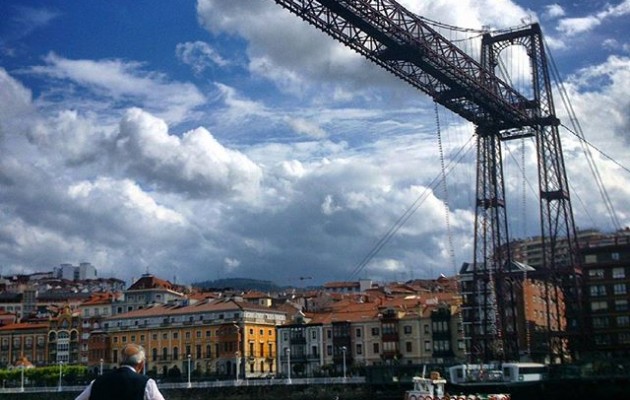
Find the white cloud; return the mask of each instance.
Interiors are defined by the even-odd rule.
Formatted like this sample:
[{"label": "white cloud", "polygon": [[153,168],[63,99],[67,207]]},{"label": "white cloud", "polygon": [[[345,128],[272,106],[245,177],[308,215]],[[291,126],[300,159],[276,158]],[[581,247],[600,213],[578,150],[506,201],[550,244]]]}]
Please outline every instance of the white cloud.
[{"label": "white cloud", "polygon": [[179,60],[185,64],[190,65],[196,75],[201,75],[206,69],[211,68],[215,65],[221,67],[229,66],[229,62],[213,49],[208,43],[199,41],[176,44],[176,54]]},{"label": "white cloud", "polygon": [[121,163],[126,164],[128,169],[138,177],[164,190],[185,193],[192,197],[207,196],[255,196],[258,190],[262,173],[259,167],[242,153],[223,147],[204,127],[186,132],[180,137],[169,134],[167,123],[139,109],[130,109],[120,123],[120,131],[117,141],[118,156]]},{"label": "white cloud", "polygon": [[19,82],[9,75],[6,70],[0,67],[0,86],[3,90],[0,90],[0,137],[10,132],[14,133],[24,128],[25,123],[30,119],[30,115],[35,111],[32,105],[32,95],[30,90],[26,88]]},{"label": "white cloud", "polygon": [[326,131],[316,124],[312,122],[302,118],[287,118],[286,120],[288,124],[293,130],[299,134],[302,134],[312,138],[319,139],[324,139],[327,135]]},{"label": "white cloud", "polygon": [[623,2],[615,6],[607,4],[605,8],[600,11],[593,14],[581,17],[565,18],[560,20],[557,29],[559,31],[565,35],[572,36],[590,31],[600,25],[605,21],[611,18],[617,18],[625,15],[630,14],[630,0],[624,0]]},{"label": "white cloud", "polygon": [[564,16],[565,15],[565,11],[561,5],[557,4],[551,4],[551,5],[544,6],[545,10],[544,16],[549,19],[552,19]]},{"label": "white cloud", "polygon": [[47,76],[61,81],[60,88],[69,81],[89,90],[93,95],[105,98],[111,104],[111,100],[125,107],[131,105],[143,107],[172,122],[178,122],[190,117],[191,113],[198,107],[206,102],[205,96],[192,84],[171,82],[162,74],[143,71],[142,64],[135,62],[127,62],[120,60],[72,60],[50,53],[45,58],[46,65],[30,67],[30,72]]}]

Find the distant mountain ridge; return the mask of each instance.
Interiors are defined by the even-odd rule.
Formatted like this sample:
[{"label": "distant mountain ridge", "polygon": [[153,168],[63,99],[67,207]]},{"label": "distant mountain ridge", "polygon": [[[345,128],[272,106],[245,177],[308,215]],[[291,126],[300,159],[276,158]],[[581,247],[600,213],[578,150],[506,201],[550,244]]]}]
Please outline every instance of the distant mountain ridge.
[{"label": "distant mountain ridge", "polygon": [[228,278],[194,283],[193,282],[192,286],[203,289],[220,289],[222,290],[229,289],[246,291],[253,290],[257,290],[265,292],[269,292],[281,290],[282,288],[271,281],[251,279],[249,278]]}]

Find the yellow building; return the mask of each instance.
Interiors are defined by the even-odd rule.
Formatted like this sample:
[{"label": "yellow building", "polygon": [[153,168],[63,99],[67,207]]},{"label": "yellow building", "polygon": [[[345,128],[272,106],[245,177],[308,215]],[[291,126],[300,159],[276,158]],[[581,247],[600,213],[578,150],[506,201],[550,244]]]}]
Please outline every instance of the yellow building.
[{"label": "yellow building", "polygon": [[286,313],[271,308],[234,299],[212,299],[193,304],[182,302],[164,305],[157,305],[106,318],[103,322],[102,328],[108,335],[111,343],[108,369],[119,363],[119,355],[122,347],[128,343],[137,343],[145,348],[147,355],[147,372],[152,375],[177,377],[190,371],[192,376],[208,376],[242,378],[259,377],[275,373],[274,366],[276,362],[276,326],[285,323]]}]

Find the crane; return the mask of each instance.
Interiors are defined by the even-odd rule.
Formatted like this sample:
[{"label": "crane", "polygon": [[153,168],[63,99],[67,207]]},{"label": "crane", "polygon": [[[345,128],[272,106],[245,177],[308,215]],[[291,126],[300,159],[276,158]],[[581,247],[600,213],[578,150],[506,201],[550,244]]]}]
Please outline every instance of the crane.
[{"label": "crane", "polygon": [[[566,315],[566,321],[547,319],[547,345],[549,354],[562,361],[566,358],[565,348],[576,353],[580,347],[579,334],[583,329],[580,295],[581,271],[577,258],[578,243],[558,128],[560,121],[556,117],[541,27],[536,23],[497,34],[487,33],[483,34],[480,60],[474,59],[439,33],[424,19],[412,13],[394,0],[273,0],[278,4],[381,67],[430,96],[434,101],[474,124],[477,141],[476,215],[474,230],[474,261],[471,267],[471,280],[462,286],[466,346],[471,358],[517,360],[520,356],[515,291],[518,284],[513,273],[506,210],[502,149],[502,142],[518,138],[531,137],[535,139],[538,165],[539,204],[543,258],[538,275],[547,282],[544,297],[550,314],[555,311]],[[525,96],[495,74],[501,52],[511,46],[523,46],[530,59],[532,94]],[[566,310],[559,309],[561,302],[566,304]]]}]

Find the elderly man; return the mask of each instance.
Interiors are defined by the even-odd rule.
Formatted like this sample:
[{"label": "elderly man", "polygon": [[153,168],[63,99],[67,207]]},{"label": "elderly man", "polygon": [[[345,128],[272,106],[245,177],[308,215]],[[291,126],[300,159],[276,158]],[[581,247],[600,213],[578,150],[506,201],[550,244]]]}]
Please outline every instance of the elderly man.
[{"label": "elderly man", "polygon": [[145,352],[142,346],[132,344],[128,344],[121,350],[121,359],[120,368],[105,374],[92,381],[80,395],[74,400],[164,400],[164,398],[158,389],[155,381],[141,374],[145,364]]}]

